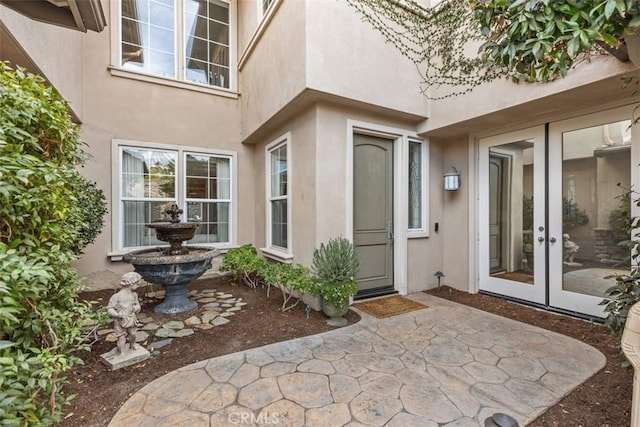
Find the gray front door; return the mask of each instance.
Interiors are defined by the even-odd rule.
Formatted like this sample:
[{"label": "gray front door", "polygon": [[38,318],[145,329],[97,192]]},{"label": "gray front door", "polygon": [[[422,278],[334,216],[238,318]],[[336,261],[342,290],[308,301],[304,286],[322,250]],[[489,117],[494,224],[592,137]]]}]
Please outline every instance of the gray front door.
[{"label": "gray front door", "polygon": [[360,295],[367,295],[385,292],[393,288],[393,140],[367,135],[354,134],[354,244],[360,259],[360,268],[356,278]]}]

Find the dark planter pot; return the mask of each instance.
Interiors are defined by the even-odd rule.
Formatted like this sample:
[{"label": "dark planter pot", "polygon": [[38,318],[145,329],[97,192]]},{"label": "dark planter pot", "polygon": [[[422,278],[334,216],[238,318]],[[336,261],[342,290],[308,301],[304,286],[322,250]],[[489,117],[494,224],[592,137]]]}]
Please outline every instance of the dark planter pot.
[{"label": "dark planter pot", "polygon": [[343,317],[347,312],[349,308],[349,299],[347,298],[343,303],[339,305],[335,305],[335,304],[322,298],[321,301],[321,307],[324,313],[329,319],[327,320],[327,324],[333,326],[343,326],[347,324],[347,320]]}]

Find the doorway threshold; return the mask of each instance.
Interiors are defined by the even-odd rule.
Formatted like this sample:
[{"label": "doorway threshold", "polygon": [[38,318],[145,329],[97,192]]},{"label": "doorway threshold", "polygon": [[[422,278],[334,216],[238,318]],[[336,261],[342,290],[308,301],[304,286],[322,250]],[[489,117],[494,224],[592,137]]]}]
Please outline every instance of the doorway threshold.
[{"label": "doorway threshold", "polygon": [[594,323],[603,324],[604,322],[604,318],[599,317],[564,309],[546,305],[532,302],[514,297],[507,296],[483,290],[479,290],[478,294],[486,295],[502,299],[523,305],[540,309],[546,311],[581,319]]},{"label": "doorway threshold", "polygon": [[371,289],[363,290],[358,292],[354,298],[354,301],[358,301],[360,300],[388,295],[397,294],[398,292],[392,284],[388,286]]}]

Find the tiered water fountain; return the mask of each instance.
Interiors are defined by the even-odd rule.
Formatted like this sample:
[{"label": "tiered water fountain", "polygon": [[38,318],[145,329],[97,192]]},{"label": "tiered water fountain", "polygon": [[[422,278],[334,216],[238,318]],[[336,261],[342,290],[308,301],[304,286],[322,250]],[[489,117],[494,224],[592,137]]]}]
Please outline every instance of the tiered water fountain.
[{"label": "tiered water fountain", "polygon": [[164,301],[155,307],[154,311],[158,313],[171,314],[180,313],[192,310],[197,307],[197,303],[189,299],[187,295],[187,287],[189,283],[199,277],[212,266],[211,260],[220,254],[218,250],[210,247],[184,246],[184,242],[192,239],[200,223],[192,222],[180,222],[179,216],[184,212],[176,204],[172,204],[171,208],[165,212],[172,218],[169,222],[153,223],[145,226],[155,229],[157,238],[162,241],[168,242],[171,246],[139,250],[127,253],[122,259],[126,262],[131,263],[135,269],[147,282],[162,285],[165,290]]}]

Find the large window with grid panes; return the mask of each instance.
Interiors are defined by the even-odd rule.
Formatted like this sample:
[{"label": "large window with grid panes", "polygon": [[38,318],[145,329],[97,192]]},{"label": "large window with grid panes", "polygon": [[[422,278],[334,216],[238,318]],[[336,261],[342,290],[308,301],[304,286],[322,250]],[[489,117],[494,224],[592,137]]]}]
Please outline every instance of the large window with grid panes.
[{"label": "large window with grid panes", "polygon": [[233,238],[234,197],[233,196],[235,153],[212,151],[186,147],[174,148],[158,145],[134,145],[124,141],[116,142],[115,151],[118,157],[118,170],[119,184],[117,194],[117,244],[119,251],[162,244],[155,236],[155,231],[146,227],[148,223],[168,220],[165,211],[172,203],[176,203],[183,211],[182,220],[201,224],[190,244],[201,244],[215,246],[224,246],[232,244]]},{"label": "large window with grid panes", "polygon": [[233,55],[233,49],[231,45],[231,28],[234,24],[232,17],[231,2],[223,0],[121,0],[116,3],[119,29],[118,62],[117,66],[126,70],[220,88],[231,88]]},{"label": "large window with grid panes", "polygon": [[287,134],[267,146],[267,236],[268,248],[279,252],[290,253],[291,249],[289,228],[290,208],[289,200],[290,188],[290,165],[291,167],[289,134]]}]

